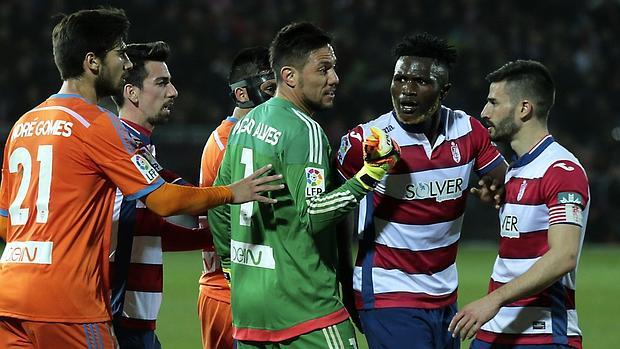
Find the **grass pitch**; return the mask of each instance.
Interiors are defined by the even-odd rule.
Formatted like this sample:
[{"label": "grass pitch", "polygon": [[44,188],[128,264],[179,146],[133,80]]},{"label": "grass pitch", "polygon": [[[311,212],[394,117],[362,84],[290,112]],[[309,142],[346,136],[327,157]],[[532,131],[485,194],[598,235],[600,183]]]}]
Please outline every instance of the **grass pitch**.
[{"label": "grass pitch", "polygon": [[[586,245],[583,250],[577,276],[577,305],[580,326],[584,334],[584,348],[593,349],[615,348],[618,344],[615,335],[620,329],[616,315],[620,313],[620,302],[617,297],[620,293],[620,248],[591,246]],[[163,305],[160,313],[157,332],[164,348],[183,349],[200,348],[200,328],[197,316],[196,304],[198,291],[197,281],[200,274],[201,264],[200,253],[167,253],[165,259],[165,287]],[[460,282],[459,295],[461,305],[478,298],[485,294],[497,250],[495,246],[488,245],[462,245],[459,251],[458,261]],[[361,348],[368,348],[362,335],[357,337]],[[469,348],[468,342],[464,342],[461,348]]]}]

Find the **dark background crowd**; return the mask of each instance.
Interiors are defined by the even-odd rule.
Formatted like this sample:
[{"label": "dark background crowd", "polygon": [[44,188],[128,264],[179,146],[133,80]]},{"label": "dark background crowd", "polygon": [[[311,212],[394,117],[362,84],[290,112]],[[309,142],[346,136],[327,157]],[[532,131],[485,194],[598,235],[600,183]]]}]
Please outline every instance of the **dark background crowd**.
[{"label": "dark background crowd", "polygon": [[[524,58],[540,60],[549,67],[556,81],[556,103],[550,118],[550,130],[557,140],[578,156],[589,174],[592,200],[586,240],[600,242],[620,242],[620,226],[612,217],[620,217],[620,40],[620,0],[518,1],[466,0],[443,1],[311,0],[291,1],[269,0],[186,0],[182,1],[142,0],[119,1],[1,0],[0,5],[0,67],[0,138],[3,145],[12,125],[19,116],[59,89],[61,81],[52,60],[51,30],[57,21],[53,15],[104,4],[124,8],[131,20],[129,42],[165,40],[173,47],[169,64],[179,95],[169,124],[157,127],[154,138],[160,161],[189,180],[197,183],[200,154],[205,141],[218,123],[231,112],[233,105],[228,93],[227,74],[229,65],[236,52],[243,47],[269,44],[277,30],[291,21],[307,20],[316,23],[332,34],[338,60],[337,69],[340,79],[335,108],[317,115],[336,151],[341,135],[356,124],[382,114],[391,108],[389,87],[395,60],[391,47],[406,34],[424,30],[446,38],[459,50],[459,59],[451,76],[453,86],[444,105],[478,116],[485,102],[488,86],[484,76],[509,60]],[[492,210],[470,200],[463,237],[467,239],[491,238],[497,235],[497,221]]]}]

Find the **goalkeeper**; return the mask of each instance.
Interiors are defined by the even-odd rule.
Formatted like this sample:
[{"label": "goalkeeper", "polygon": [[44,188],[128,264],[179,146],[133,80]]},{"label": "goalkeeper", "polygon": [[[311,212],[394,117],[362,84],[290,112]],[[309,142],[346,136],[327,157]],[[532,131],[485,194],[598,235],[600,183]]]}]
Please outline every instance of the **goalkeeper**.
[{"label": "goalkeeper", "polygon": [[213,234],[217,252],[221,255],[223,267],[230,267],[233,322],[233,335],[240,348],[356,348],[357,344],[352,324],[339,296],[336,269],[338,261],[336,224],[355,208],[398,159],[398,148],[382,130],[376,129],[366,142],[365,164],[355,176],[336,189],[333,184],[329,142],[322,128],[312,117],[317,110],[332,108],[338,79],[335,70],[336,56],[326,33],[308,22],[285,26],[273,40],[270,50],[272,66],[276,76],[277,88],[275,97],[255,108],[233,128],[215,185],[231,182],[265,163],[273,163],[273,170],[282,174],[287,189],[272,193],[278,204],[229,205],[209,211],[209,223]]}]

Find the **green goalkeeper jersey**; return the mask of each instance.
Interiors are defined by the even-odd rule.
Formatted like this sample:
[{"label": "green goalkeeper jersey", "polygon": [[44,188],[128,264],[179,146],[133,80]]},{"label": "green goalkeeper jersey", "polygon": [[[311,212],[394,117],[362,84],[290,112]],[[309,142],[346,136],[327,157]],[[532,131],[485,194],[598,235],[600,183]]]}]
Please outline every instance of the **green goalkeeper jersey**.
[{"label": "green goalkeeper jersey", "polygon": [[271,192],[270,196],[278,200],[278,204],[251,203],[221,206],[210,210],[208,216],[217,252],[221,255],[223,266],[231,269],[231,295],[234,331],[235,338],[240,340],[278,342],[347,320],[348,314],[340,301],[336,277],[337,259],[337,237],[336,224],[355,208],[367,192],[355,178],[334,189],[332,178],[331,151],[326,135],[318,123],[286,99],[273,98],[255,108],[235,125],[230,134],[226,152],[214,185],[226,185],[250,175],[254,170],[272,163],[274,172],[283,175],[285,189]]}]

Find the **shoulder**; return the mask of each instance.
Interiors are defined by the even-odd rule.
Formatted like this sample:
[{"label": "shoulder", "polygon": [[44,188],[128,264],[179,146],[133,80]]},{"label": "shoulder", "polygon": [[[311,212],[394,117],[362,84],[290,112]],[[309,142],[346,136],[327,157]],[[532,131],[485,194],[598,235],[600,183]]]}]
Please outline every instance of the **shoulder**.
[{"label": "shoulder", "polygon": [[466,135],[477,137],[482,136],[486,134],[486,130],[478,120],[462,110],[453,110],[442,105],[442,115],[445,119],[446,129],[450,139],[459,138]]}]

